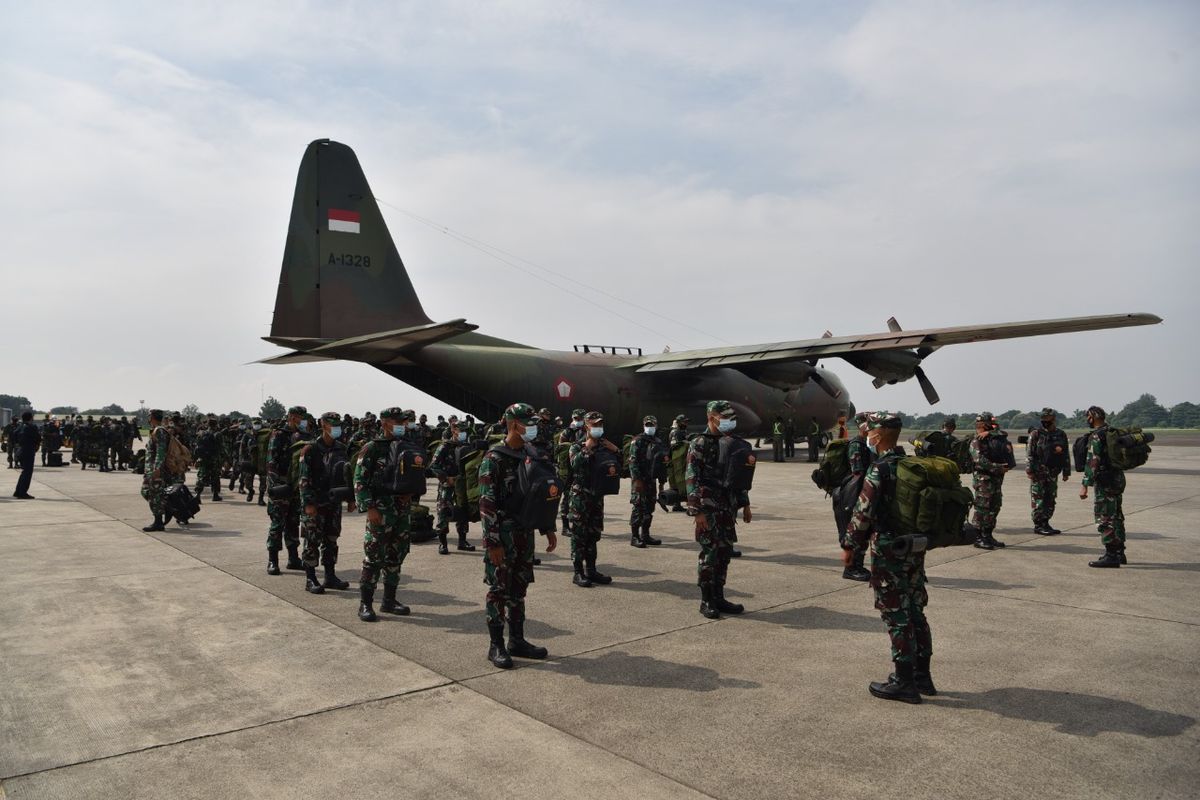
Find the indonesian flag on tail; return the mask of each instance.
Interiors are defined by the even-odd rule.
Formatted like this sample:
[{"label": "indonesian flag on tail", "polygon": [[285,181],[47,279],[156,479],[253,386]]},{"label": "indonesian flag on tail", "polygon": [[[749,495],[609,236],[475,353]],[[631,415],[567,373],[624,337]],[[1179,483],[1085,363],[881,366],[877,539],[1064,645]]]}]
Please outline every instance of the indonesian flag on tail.
[{"label": "indonesian flag on tail", "polygon": [[328,230],[332,232],[341,232],[357,234],[360,233],[360,213],[353,211],[330,208],[328,212]]}]

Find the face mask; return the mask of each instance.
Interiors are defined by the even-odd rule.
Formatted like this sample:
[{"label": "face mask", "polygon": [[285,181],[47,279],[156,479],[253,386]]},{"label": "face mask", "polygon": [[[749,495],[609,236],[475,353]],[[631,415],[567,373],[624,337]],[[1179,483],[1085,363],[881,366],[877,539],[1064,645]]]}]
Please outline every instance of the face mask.
[{"label": "face mask", "polygon": [[302,432],[307,432],[308,428],[308,424],[307,420],[301,420],[298,424],[298,430]]},{"label": "face mask", "polygon": [[339,439],[342,434],[342,426],[332,426],[330,432],[331,437],[334,439]]},{"label": "face mask", "polygon": [[457,434],[457,440],[460,442],[465,442],[467,439],[467,433],[464,431],[462,431]]},{"label": "face mask", "polygon": [[876,455],[878,455],[877,447],[875,443],[868,442],[867,446],[870,452]]},{"label": "face mask", "polygon": [[527,425],[521,436],[522,440],[526,442],[529,442],[536,438],[538,431],[538,425]]},{"label": "face mask", "polygon": [[1049,430],[1050,428],[1054,423],[1050,421],[1042,421],[1041,426],[1045,429]]},{"label": "face mask", "polygon": [[406,425],[406,430],[413,431],[417,429],[417,424],[413,422],[407,422]]},{"label": "face mask", "polygon": [[573,420],[569,426],[573,429],[580,429],[583,425],[582,421],[577,420]]},{"label": "face mask", "polygon": [[644,426],[644,433],[651,436],[655,434],[657,430],[655,426]]},{"label": "face mask", "polygon": [[589,430],[589,436],[596,439],[603,437],[604,433],[604,427],[591,427]]},{"label": "face mask", "polygon": [[728,433],[734,430],[737,424],[735,419],[721,418],[718,422],[718,431],[722,433]]}]

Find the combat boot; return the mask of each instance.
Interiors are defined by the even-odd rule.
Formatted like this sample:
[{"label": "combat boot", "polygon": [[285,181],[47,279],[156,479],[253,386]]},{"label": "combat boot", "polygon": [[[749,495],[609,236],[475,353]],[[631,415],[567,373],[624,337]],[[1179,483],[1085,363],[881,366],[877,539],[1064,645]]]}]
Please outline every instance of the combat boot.
[{"label": "combat boot", "polygon": [[724,585],[716,585],[713,591],[713,601],[718,611],[727,614],[739,615],[744,613],[744,605],[727,601],[724,595]]},{"label": "combat boot", "polygon": [[982,533],[979,533],[974,543],[974,547],[990,551],[995,549],[994,543],[991,537],[987,536]]},{"label": "combat boot", "polygon": [[246,502],[252,502],[254,499],[255,493],[252,489],[248,491],[246,498]]},{"label": "combat boot", "polygon": [[536,646],[525,640],[523,633],[524,625],[524,617],[510,612],[509,625],[509,637],[507,649],[510,656],[531,659],[546,659],[549,651],[544,647]]},{"label": "combat boot", "polygon": [[305,567],[306,577],[306,592],[314,594],[323,594],[325,589],[321,584],[316,576],[315,567]]},{"label": "combat boot", "polygon": [[1089,562],[1088,566],[1095,568],[1118,568],[1122,565],[1120,555],[1117,551],[1111,550],[1106,550],[1105,554],[1098,559],[1094,561]]},{"label": "combat boot", "polygon": [[864,568],[865,551],[855,551],[851,566],[844,568],[842,577],[845,579],[863,582],[870,580],[870,572]]},{"label": "combat boot", "polygon": [[588,557],[586,560],[586,575],[588,579],[592,584],[607,585],[612,583],[612,577],[601,573],[597,570],[594,557]]},{"label": "combat boot", "polygon": [[335,564],[331,563],[327,563],[324,567],[324,573],[325,577],[324,584],[326,589],[345,590],[349,588],[349,582],[340,579],[336,574],[335,569]]},{"label": "combat boot", "polygon": [[936,696],[938,693],[932,680],[930,668],[931,658],[927,656],[922,658],[916,658],[914,666],[914,683],[919,693],[923,695],[932,696]]},{"label": "combat boot", "polygon": [[870,682],[869,687],[870,694],[881,699],[896,700],[913,704],[921,704],[921,698],[914,681],[914,666],[912,662],[894,662],[895,670],[886,683]]},{"label": "combat boot", "polygon": [[661,540],[650,536],[650,531],[651,523],[647,522],[642,525],[641,537],[643,544],[650,546],[658,546],[662,544]]},{"label": "combat boot", "polygon": [[647,546],[642,539],[639,527],[635,525],[631,527],[631,536],[630,545],[636,548],[643,549]]},{"label": "combat boot", "polygon": [[438,550],[437,551],[439,555],[445,555],[449,554],[447,538],[448,534],[445,532],[440,532],[437,534],[439,542]]},{"label": "combat boot", "polygon": [[[457,546],[457,550],[461,551],[472,552],[476,550],[476,547],[469,542],[467,538],[467,532],[465,529],[459,531],[459,540]],[[540,559],[534,559],[535,564],[540,563]]]},{"label": "combat boot", "polygon": [[286,564],[286,569],[301,571],[305,568],[303,563],[299,557],[298,550],[298,546],[294,545],[287,545],[288,560]]},{"label": "combat boot", "polygon": [[1128,564],[1125,551],[1126,550],[1122,549],[1118,553],[1119,559],[1122,566]]},{"label": "combat boot", "polygon": [[161,514],[155,514],[153,522],[149,525],[142,528],[143,532],[148,532],[163,531],[165,528],[164,522]]},{"label": "combat boot", "polygon": [[278,563],[279,557],[279,550],[268,550],[268,558],[267,575],[280,575],[281,573]]},{"label": "combat boot", "polygon": [[212,501],[217,502],[221,502],[223,501],[223,497],[218,493],[214,493],[213,498],[212,496]]},{"label": "combat boot", "polygon": [[380,608],[380,612],[395,614],[395,615],[406,616],[410,614],[410,608],[396,599],[397,586],[389,586],[385,584],[384,589],[384,593]]},{"label": "combat boot", "polygon": [[700,589],[701,589],[702,601],[700,605],[700,613],[705,617],[711,619],[720,619],[720,613],[715,603],[711,584],[701,584]]},{"label": "combat boot", "polygon": [[1046,536],[1054,535],[1054,531],[1045,523],[1036,523],[1033,529],[1035,534]]},{"label": "combat boot", "polygon": [[582,560],[576,560],[574,563],[574,570],[573,583],[583,588],[589,588],[593,585],[586,572]]},{"label": "combat boot", "polygon": [[509,669],[514,666],[510,655],[505,647],[504,640],[504,621],[488,621],[488,626],[490,637],[490,645],[488,653],[488,659],[494,666],[504,669]]},{"label": "combat boot", "polygon": [[731,558],[739,558],[743,556],[742,551],[735,548],[731,550],[730,555]]},{"label": "combat boot", "polygon": [[264,495],[265,494],[260,488],[258,499],[258,506],[266,506]]},{"label": "combat boot", "polygon": [[988,542],[991,544],[993,549],[1001,549],[1007,546],[1005,543],[997,539],[995,539],[993,535],[989,533],[987,537]]},{"label": "combat boot", "polygon": [[359,619],[365,622],[375,622],[378,618],[373,608],[373,603],[374,589],[363,585],[360,588],[360,605],[358,613]]}]

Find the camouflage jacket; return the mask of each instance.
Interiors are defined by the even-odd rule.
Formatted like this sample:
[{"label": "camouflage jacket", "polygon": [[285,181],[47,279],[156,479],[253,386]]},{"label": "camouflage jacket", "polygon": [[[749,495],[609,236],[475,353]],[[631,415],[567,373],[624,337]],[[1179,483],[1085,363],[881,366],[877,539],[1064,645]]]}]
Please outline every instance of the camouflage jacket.
[{"label": "camouflage jacket", "polygon": [[571,445],[568,458],[572,476],[580,476],[580,480],[572,480],[570,490],[571,495],[583,493],[589,495],[594,494],[589,486],[592,467],[591,463],[594,456],[602,448],[609,443],[607,439],[601,439],[594,448],[588,449],[585,445],[586,439],[582,438]]},{"label": "camouflage jacket", "polygon": [[151,431],[147,440],[146,457],[144,472],[145,479],[149,481],[156,470],[161,470],[160,475],[166,477],[165,462],[170,439],[170,435],[164,426],[160,425]]},{"label": "camouflage jacket", "polygon": [[448,469],[456,475],[458,470],[458,465],[456,456],[457,450],[461,443],[449,440],[444,440],[436,444],[430,462],[430,472],[441,481],[451,476],[446,475]]},{"label": "camouflage jacket", "polygon": [[635,436],[631,443],[629,457],[629,473],[632,480],[648,481],[652,479],[652,475],[645,474],[647,449],[654,445],[662,445],[658,437],[643,433]]},{"label": "camouflage jacket", "polygon": [[735,496],[719,484],[717,473],[720,450],[720,441],[724,435],[707,431],[689,440],[687,456],[686,477],[687,505],[689,515],[719,511],[724,511],[731,514],[738,508],[748,504],[748,495],[744,491]]},{"label": "camouflage jacket", "polygon": [[848,442],[847,449],[847,455],[850,473],[857,475],[864,475],[874,459],[873,454],[868,447],[865,436],[860,434]]},{"label": "camouflage jacket", "polygon": [[1093,429],[1088,435],[1088,455],[1082,482],[1083,486],[1097,486],[1112,492],[1122,492],[1125,487],[1124,472],[1111,464],[1107,449],[1107,437],[1108,425]]},{"label": "camouflage jacket", "polygon": [[273,431],[268,441],[267,460],[267,475],[274,481],[283,483],[287,481],[290,464],[289,459],[290,448],[300,433],[286,426],[282,426]]},{"label": "camouflage jacket", "polygon": [[1068,479],[1071,471],[1069,445],[1065,433],[1057,429],[1051,432],[1046,431],[1041,428],[1034,428],[1029,435],[1026,450],[1026,471],[1032,473],[1039,473],[1048,470],[1042,450],[1048,447],[1062,447],[1061,454],[1062,465],[1061,474]]},{"label": "camouflage jacket", "polygon": [[365,444],[355,467],[353,485],[357,508],[363,511],[373,508],[385,509],[393,506],[401,510],[406,509],[412,500],[407,496],[393,495],[374,488],[373,481],[375,473],[386,468],[390,447],[390,439],[373,439]]},{"label": "camouflage jacket", "polygon": [[327,474],[326,460],[330,453],[336,454],[340,451],[341,458],[345,460],[345,446],[336,440],[330,445],[326,444],[323,437],[319,437],[302,448],[299,465],[298,488],[301,504],[306,506],[310,505],[327,506],[333,504],[328,492],[332,487],[332,476]]},{"label": "camouflage jacket", "polygon": [[516,529],[516,522],[504,510],[508,505],[510,497],[516,490],[517,473],[521,462],[519,458],[499,450],[494,444],[484,455],[479,466],[478,479],[480,493],[479,508],[484,544],[490,547],[501,545],[501,532],[503,528]]},{"label": "camouflage jacket", "polygon": [[868,546],[872,533],[883,532],[884,523],[883,502],[894,489],[895,475],[894,464],[904,454],[897,447],[884,452],[867,468],[859,496],[847,527],[844,548],[863,552]]},{"label": "camouflage jacket", "polygon": [[989,458],[983,441],[986,437],[976,435],[970,440],[969,451],[976,474],[980,474],[997,479],[1002,479],[1006,471],[1004,464],[993,461]]}]

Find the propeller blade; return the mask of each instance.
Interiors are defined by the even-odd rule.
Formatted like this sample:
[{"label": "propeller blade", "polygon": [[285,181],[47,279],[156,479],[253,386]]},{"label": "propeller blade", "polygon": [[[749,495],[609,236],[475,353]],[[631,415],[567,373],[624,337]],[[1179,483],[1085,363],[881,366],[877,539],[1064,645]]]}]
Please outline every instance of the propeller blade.
[{"label": "propeller blade", "polygon": [[915,351],[918,358],[923,360],[924,358],[940,349],[940,345],[927,345],[919,348]]},{"label": "propeller blade", "polygon": [[828,330],[827,330],[822,334],[821,338],[832,338],[833,336],[832,332]]},{"label": "propeller blade", "polygon": [[936,404],[941,400],[936,390],[922,368],[918,366],[915,369],[914,373],[921,387],[925,397],[931,406]]},{"label": "propeller blade", "polygon": [[833,399],[839,399],[843,394],[841,390],[833,387],[818,373],[814,372],[809,378]]},{"label": "propeller blade", "polygon": [[902,328],[894,316],[887,319],[887,324],[889,331],[894,332],[901,332]]}]

